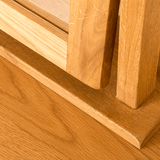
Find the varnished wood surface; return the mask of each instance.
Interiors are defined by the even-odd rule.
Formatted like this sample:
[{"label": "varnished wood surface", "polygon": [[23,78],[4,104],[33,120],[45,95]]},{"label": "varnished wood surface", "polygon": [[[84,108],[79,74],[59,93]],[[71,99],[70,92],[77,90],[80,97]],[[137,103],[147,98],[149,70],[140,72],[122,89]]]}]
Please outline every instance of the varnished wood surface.
[{"label": "varnished wood surface", "polygon": [[10,0],[1,0],[0,3],[0,29],[1,29],[33,50],[61,68],[66,71],[67,48],[67,46],[68,34],[64,32],[60,29],[51,24],[22,6],[17,3],[17,2]]},{"label": "varnished wood surface", "polygon": [[96,89],[104,88],[108,85],[111,71],[112,58],[114,47],[116,29],[119,5],[119,0],[105,0],[107,1],[101,0],[71,0],[69,30],[68,42],[67,63],[67,72],[86,84]]},{"label": "varnished wood surface", "polygon": [[54,24],[68,32],[69,22],[69,14],[70,4],[70,0],[14,0],[21,4],[44,18]]},{"label": "varnished wood surface", "polygon": [[[160,130],[156,133],[143,149],[139,150],[132,146],[124,140],[110,131],[105,127],[64,99],[40,83],[6,60],[0,57],[0,131],[0,159],[3,160],[66,160],[136,160],[160,160]],[[17,44],[12,41],[12,43]]]},{"label": "varnished wood surface", "polygon": [[133,108],[138,108],[147,98],[151,94],[155,88],[157,70],[159,54],[160,46],[160,1],[158,0],[153,1],[147,0],[122,0],[121,3],[120,31],[119,48],[118,72],[117,89],[117,98],[128,105]]},{"label": "varnished wood surface", "polygon": [[138,110],[134,110],[129,108],[115,98],[116,86],[117,45],[116,44],[114,55],[110,85],[106,88],[98,91],[90,88],[85,85],[54,65],[26,47],[7,35],[3,32],[0,32],[1,34],[0,45],[2,45],[0,55],[1,55],[20,68],[41,82],[83,111],[119,135],[138,148],[142,147],[152,136],[157,130],[160,126],[160,107],[159,109],[160,101],[160,95],[159,91],[160,86],[159,79],[157,79],[157,88],[148,99]]}]

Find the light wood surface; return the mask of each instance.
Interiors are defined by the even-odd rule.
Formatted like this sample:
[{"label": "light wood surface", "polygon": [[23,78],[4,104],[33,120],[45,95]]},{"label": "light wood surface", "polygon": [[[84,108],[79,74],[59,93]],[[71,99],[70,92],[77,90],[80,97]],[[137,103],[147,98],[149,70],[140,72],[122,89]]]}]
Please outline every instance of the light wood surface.
[{"label": "light wood surface", "polygon": [[[128,107],[124,104],[119,101],[115,98],[116,90],[116,82],[117,44],[115,49],[113,62],[112,69],[111,79],[110,83],[106,89],[100,90],[95,90],[85,85],[54,65],[26,47],[7,35],[0,31],[0,42],[1,50],[0,54],[14,64],[53,90],[64,98],[69,101],[77,107],[88,114],[111,130],[113,131],[138,148],[142,147],[151,137],[157,130],[160,126],[160,107],[159,109],[160,101],[160,78],[157,79],[157,86],[156,90],[152,93],[145,103],[138,109],[134,110]],[[160,67],[157,72],[160,73]]]},{"label": "light wood surface", "polygon": [[32,49],[41,55],[61,68],[65,70],[66,70],[67,48],[67,39],[68,34],[57,28],[53,25],[31,12],[26,9],[17,3],[11,0],[1,0],[0,3],[0,29],[1,29],[24,44]]},{"label": "light wood surface", "polygon": [[[133,160],[137,159],[142,160],[156,160],[160,159],[160,129],[152,138],[143,149],[139,150],[128,143],[86,114],[70,103],[68,102],[24,72],[6,60],[0,57],[0,132],[0,159],[5,160],[61,160]],[[23,53],[20,49],[22,45],[18,47],[16,42],[10,39],[7,40],[16,46],[18,52]],[[30,51],[26,47],[22,50]],[[9,45],[6,46],[8,49]]]},{"label": "light wood surface", "polygon": [[121,10],[120,27],[119,50],[118,72],[117,91],[117,98],[133,108],[136,108],[143,103],[152,92],[155,88],[157,70],[159,53],[160,47],[160,1],[140,0],[121,0]]},{"label": "light wood surface", "polygon": [[71,0],[70,16],[69,31],[68,44],[67,67],[67,72],[86,84],[96,89],[104,88],[109,82],[111,66],[111,62],[113,53],[115,36],[119,5],[119,0],[105,0],[107,1],[101,0]]},{"label": "light wood surface", "polygon": [[64,30],[68,32],[69,24],[69,14],[70,4],[70,0],[14,0],[31,10],[37,14],[41,16],[52,23],[56,25]]}]

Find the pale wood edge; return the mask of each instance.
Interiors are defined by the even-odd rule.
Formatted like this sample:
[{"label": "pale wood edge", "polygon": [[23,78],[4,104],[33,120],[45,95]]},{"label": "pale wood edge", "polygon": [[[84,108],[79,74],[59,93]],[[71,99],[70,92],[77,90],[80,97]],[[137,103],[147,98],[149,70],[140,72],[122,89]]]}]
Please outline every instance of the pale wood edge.
[{"label": "pale wood edge", "polygon": [[55,25],[61,29],[68,33],[69,28],[69,24],[64,21],[63,21],[57,17],[44,10],[32,3],[27,0],[13,0],[16,2],[30,10],[39,16],[40,16],[46,20],[50,22],[54,25]]},{"label": "pale wood edge", "polygon": [[[33,67],[27,64],[25,61],[27,58],[27,53],[23,54],[26,55],[26,59],[21,60],[21,59],[13,54],[8,50],[3,47],[0,47],[0,55],[30,75],[36,79],[64,98],[89,115],[105,126],[111,130],[115,133],[122,137],[136,147],[140,149],[160,127],[160,118],[158,119],[157,120],[157,124],[153,126],[151,130],[150,131],[146,133],[141,135],[141,131],[138,135],[134,133],[134,129],[133,131],[127,130],[123,128],[122,124],[120,125],[105,115],[101,112],[95,109],[90,105],[89,105],[78,97],[73,94],[68,90],[67,90],[52,79],[48,78],[45,74],[41,73],[41,71],[37,70]],[[51,68],[55,67],[55,70],[57,70],[55,65],[53,63]],[[61,77],[59,77],[55,79],[62,78],[60,74],[55,75]],[[64,80],[66,81],[68,77]],[[37,64],[42,65],[38,63],[37,61]],[[53,74],[55,73],[51,73],[49,74]],[[70,78],[72,79],[71,75]],[[64,74],[66,74],[65,71]]]},{"label": "pale wood edge", "polygon": [[[0,28],[8,34],[24,44],[25,45],[32,49],[36,52],[55,64],[59,67],[64,70],[66,70],[67,52],[67,46],[68,34],[50,23],[46,21],[42,18],[33,13],[17,3],[17,2],[10,0],[0,0],[0,5],[2,5],[2,7],[6,7],[4,12],[0,11],[0,16],[2,16],[0,19],[0,24],[1,22]],[[17,13],[20,18],[19,17],[19,22],[14,19],[13,21],[12,17],[10,18],[8,22],[7,15],[7,10],[11,10],[10,9]],[[18,24],[22,22],[21,17],[25,17],[26,21],[28,21],[33,24],[32,25],[33,30],[27,31],[29,29],[27,28],[28,22],[24,23],[23,27],[22,27]],[[42,30],[42,34],[35,29],[34,27],[36,24],[36,28],[40,28]],[[37,33],[37,32],[42,35],[42,37],[45,37],[45,40],[35,33]],[[34,40],[30,41],[31,37],[35,38],[39,41],[38,42]],[[15,25],[14,29],[12,27]],[[21,31],[23,30],[24,32]]]}]

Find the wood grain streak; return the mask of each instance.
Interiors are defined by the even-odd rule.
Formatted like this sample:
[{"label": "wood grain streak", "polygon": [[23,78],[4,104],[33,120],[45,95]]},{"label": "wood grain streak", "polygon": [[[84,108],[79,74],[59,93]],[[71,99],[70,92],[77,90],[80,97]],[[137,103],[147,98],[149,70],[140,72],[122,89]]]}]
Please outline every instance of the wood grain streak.
[{"label": "wood grain streak", "polygon": [[160,44],[160,1],[140,0],[122,0],[121,3],[120,31],[119,46],[119,53],[118,70],[117,93],[117,98],[128,105],[133,108],[138,108],[147,98],[152,92],[155,88],[157,69],[159,56]]},{"label": "wood grain streak", "polygon": [[116,28],[118,13],[119,4],[119,0],[105,0],[107,1],[99,0],[71,0],[70,16],[69,31],[68,45],[67,68],[67,72],[69,73],[86,84],[96,89],[104,88],[108,84],[109,80],[113,53]]},{"label": "wood grain streak", "polygon": [[[5,160],[73,160],[133,160],[137,159],[142,160],[156,160],[160,159],[160,129],[152,138],[143,149],[139,150],[132,146],[124,140],[110,131],[105,127],[77,108],[30,76],[3,58],[0,57],[0,130],[0,159]],[[9,38],[9,36],[4,36],[8,39],[4,39],[1,32],[0,36],[3,43],[7,48],[15,46],[15,51],[19,50],[19,54],[28,51],[28,53],[33,53],[14,40]],[[112,89],[111,89],[114,94],[115,78],[116,74],[113,71],[111,76],[112,82],[110,85]],[[116,44],[114,56],[117,54],[117,42]],[[114,58],[113,63],[116,64],[116,58]],[[158,70],[158,75],[160,75],[160,67]],[[158,86],[160,84],[158,79],[157,84]],[[160,86],[156,89],[160,90]],[[115,69],[115,64],[112,68]],[[11,45],[7,44],[8,41]]]}]

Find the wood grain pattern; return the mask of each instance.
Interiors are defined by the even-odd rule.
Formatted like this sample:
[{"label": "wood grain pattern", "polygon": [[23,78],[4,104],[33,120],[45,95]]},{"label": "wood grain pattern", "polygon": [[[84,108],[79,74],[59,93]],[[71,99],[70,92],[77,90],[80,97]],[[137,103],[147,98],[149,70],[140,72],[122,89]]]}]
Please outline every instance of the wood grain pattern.
[{"label": "wood grain pattern", "polygon": [[[160,159],[160,129],[142,150],[138,150],[121,138],[110,131],[105,127],[83,112],[70,103],[68,102],[24,72],[6,60],[0,57],[0,132],[0,159],[5,160],[61,160],[133,160],[137,159],[142,160],[156,160]],[[6,47],[8,48],[7,42],[10,42],[22,53],[20,49],[22,46],[17,47],[17,42],[12,40],[9,38],[6,42]],[[24,51],[29,51],[24,46]],[[112,79],[115,76],[112,71]],[[157,72],[160,73],[160,67]],[[116,49],[115,53],[117,53],[117,45]],[[112,62],[116,62],[115,58]]]},{"label": "wood grain pattern", "polygon": [[118,72],[117,91],[117,98],[131,107],[136,108],[143,103],[146,99],[152,92],[155,88],[157,70],[159,53],[160,47],[160,1],[140,0],[122,0],[121,7],[120,29],[119,50]]},{"label": "wood grain pattern", "polygon": [[119,0],[105,0],[107,1],[99,0],[71,0],[70,16],[69,31],[68,45],[67,68],[67,72],[69,73],[86,84],[96,89],[103,88],[108,84],[110,75],[111,63],[112,55],[113,53],[115,36],[119,4]]},{"label": "wood grain pattern", "polygon": [[1,0],[0,3],[0,29],[1,29],[24,44],[29,47],[35,51],[39,54],[43,56],[50,61],[57,65],[61,68],[65,70],[66,70],[67,48],[67,33],[64,32],[48,22],[37,16],[33,13],[29,11],[15,2],[11,0]]},{"label": "wood grain pattern", "polygon": [[37,14],[41,16],[55,25],[56,25],[67,32],[68,32],[69,24],[69,14],[70,4],[70,0],[55,0],[57,1],[49,0],[16,0],[14,1],[18,2],[23,5]]},{"label": "wood grain pattern", "polygon": [[157,130],[160,126],[160,110],[159,106],[160,102],[160,81],[157,81],[157,86],[156,90],[152,93],[148,99],[138,110],[134,110],[128,107],[124,104],[119,101],[115,98],[116,86],[116,77],[117,49],[116,47],[113,61],[111,79],[110,83],[106,89],[100,90],[95,90],[88,87],[74,78],[45,59],[21,44],[12,38],[8,36],[2,32],[0,32],[0,42],[1,50],[0,55],[4,57],[17,66],[54,91],[83,111],[113,131],[138,148],[142,147],[151,137]]}]

